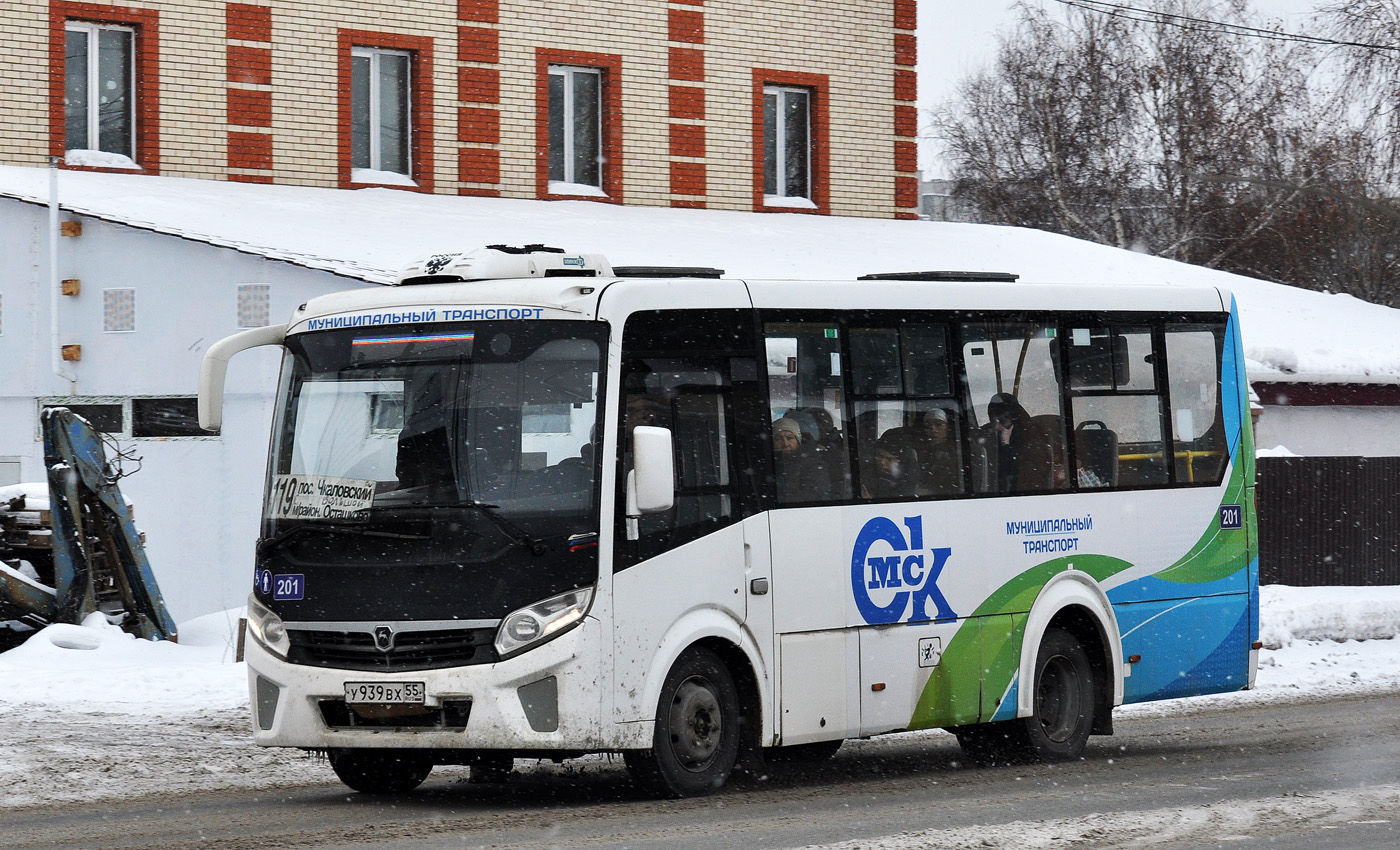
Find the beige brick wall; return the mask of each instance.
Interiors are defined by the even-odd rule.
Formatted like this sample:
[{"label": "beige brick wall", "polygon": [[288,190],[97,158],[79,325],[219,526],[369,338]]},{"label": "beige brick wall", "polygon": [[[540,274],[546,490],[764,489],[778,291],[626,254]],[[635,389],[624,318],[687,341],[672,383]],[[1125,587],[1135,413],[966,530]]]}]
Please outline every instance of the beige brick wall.
[{"label": "beige brick wall", "polygon": [[48,84],[48,3],[34,0],[6,0],[0,7],[0,106],[0,162],[21,165],[46,165],[49,147]]},{"label": "beige brick wall", "polygon": [[[337,30],[354,29],[433,39],[435,191],[457,193],[457,158],[460,148],[499,147],[503,197],[536,197],[536,47],[622,56],[624,193],[627,204],[671,204],[668,99],[668,8],[703,13],[706,44],[693,46],[705,52],[706,80],[706,90],[707,204],[712,209],[750,210],[753,205],[752,68],[765,68],[827,75],[830,83],[830,212],[840,215],[891,217],[894,213],[893,128],[893,35],[890,0],[802,0],[781,4],[782,26],[773,26],[774,4],[765,0],[708,0],[702,7],[659,0],[619,0],[605,5],[577,0],[501,0],[499,23],[459,22],[456,0],[418,0],[407,15],[405,3],[374,0],[246,0],[272,7],[272,90],[273,180],[284,185],[336,186],[338,157]],[[166,175],[218,179],[229,176],[227,156],[225,3],[212,0],[87,0],[92,3],[160,11],[161,171]],[[48,3],[31,0],[8,0],[0,10],[0,162],[42,166],[48,153]],[[457,31],[463,25],[500,31],[501,142],[499,146],[456,142],[458,107],[458,88]],[[234,42],[249,47],[268,47],[261,42]]]}]

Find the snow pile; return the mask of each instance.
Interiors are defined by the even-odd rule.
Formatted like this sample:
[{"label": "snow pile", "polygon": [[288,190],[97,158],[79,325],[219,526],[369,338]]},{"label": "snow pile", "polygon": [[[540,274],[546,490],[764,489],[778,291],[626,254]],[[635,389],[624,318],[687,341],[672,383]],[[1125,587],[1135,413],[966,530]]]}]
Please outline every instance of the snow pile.
[{"label": "snow pile", "polygon": [[179,643],[140,640],[109,624],[101,613],[90,614],[81,626],[56,624],[44,628],[18,647],[0,655],[0,710],[7,704],[26,704],[133,714],[178,714],[247,706],[248,696],[243,665],[234,663],[237,622],[242,612],[235,610],[204,616],[179,626]]},{"label": "snow pile", "polygon": [[1390,640],[1400,634],[1400,586],[1358,588],[1348,587],[1304,587],[1266,586],[1261,588],[1261,639],[1266,649],[1275,650],[1291,646],[1296,642]]}]

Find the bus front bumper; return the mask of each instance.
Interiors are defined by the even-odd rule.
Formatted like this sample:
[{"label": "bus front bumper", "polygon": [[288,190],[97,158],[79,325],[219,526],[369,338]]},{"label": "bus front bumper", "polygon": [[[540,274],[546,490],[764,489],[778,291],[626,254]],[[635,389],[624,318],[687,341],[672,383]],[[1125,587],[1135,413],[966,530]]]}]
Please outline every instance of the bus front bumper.
[{"label": "bus front bumper", "polygon": [[[254,742],[261,746],[312,749],[355,748],[411,748],[459,750],[588,751],[608,748],[600,733],[601,703],[600,681],[601,641],[598,621],[586,617],[577,627],[543,645],[502,662],[445,669],[384,673],[291,664],[270,652],[256,640],[248,639],[245,652],[251,701]],[[346,705],[346,683],[422,684],[422,705]]]}]

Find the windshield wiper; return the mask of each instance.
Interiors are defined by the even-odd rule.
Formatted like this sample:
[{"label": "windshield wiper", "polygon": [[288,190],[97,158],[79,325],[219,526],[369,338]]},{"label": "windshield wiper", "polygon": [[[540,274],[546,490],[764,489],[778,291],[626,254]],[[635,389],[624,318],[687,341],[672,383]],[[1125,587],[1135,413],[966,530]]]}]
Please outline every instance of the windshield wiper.
[{"label": "windshield wiper", "polygon": [[472,499],[465,499],[459,503],[474,508],[488,518],[501,532],[516,544],[529,550],[531,554],[538,557],[549,551],[550,547],[542,540],[534,537],[497,512],[498,505],[485,503]]},{"label": "windshield wiper", "polygon": [[430,539],[428,535],[390,532],[367,528],[363,526],[341,523],[328,523],[308,521],[284,529],[271,536],[260,540],[257,547],[260,552],[279,545],[307,531],[327,532],[367,537],[377,537],[401,539],[422,540]]}]

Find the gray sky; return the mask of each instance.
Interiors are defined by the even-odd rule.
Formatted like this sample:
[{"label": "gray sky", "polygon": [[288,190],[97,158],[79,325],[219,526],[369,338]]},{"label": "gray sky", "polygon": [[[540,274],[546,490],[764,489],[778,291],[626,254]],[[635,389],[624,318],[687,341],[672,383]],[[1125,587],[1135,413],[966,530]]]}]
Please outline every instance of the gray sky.
[{"label": "gray sky", "polygon": [[[925,122],[923,111],[953,94],[957,81],[971,72],[990,63],[995,53],[997,31],[1014,20],[1013,3],[1006,0],[918,0],[919,28],[919,92],[921,111],[921,131]],[[1284,19],[1286,31],[1297,33],[1314,33],[1308,19],[1311,12],[1323,0],[1254,0],[1252,8],[1269,16]],[[920,164],[933,172],[933,152],[926,143]],[[1062,4],[1051,0],[1027,0],[1050,8],[1063,8]],[[1147,5],[1136,0],[1120,0],[1126,5]]]}]

